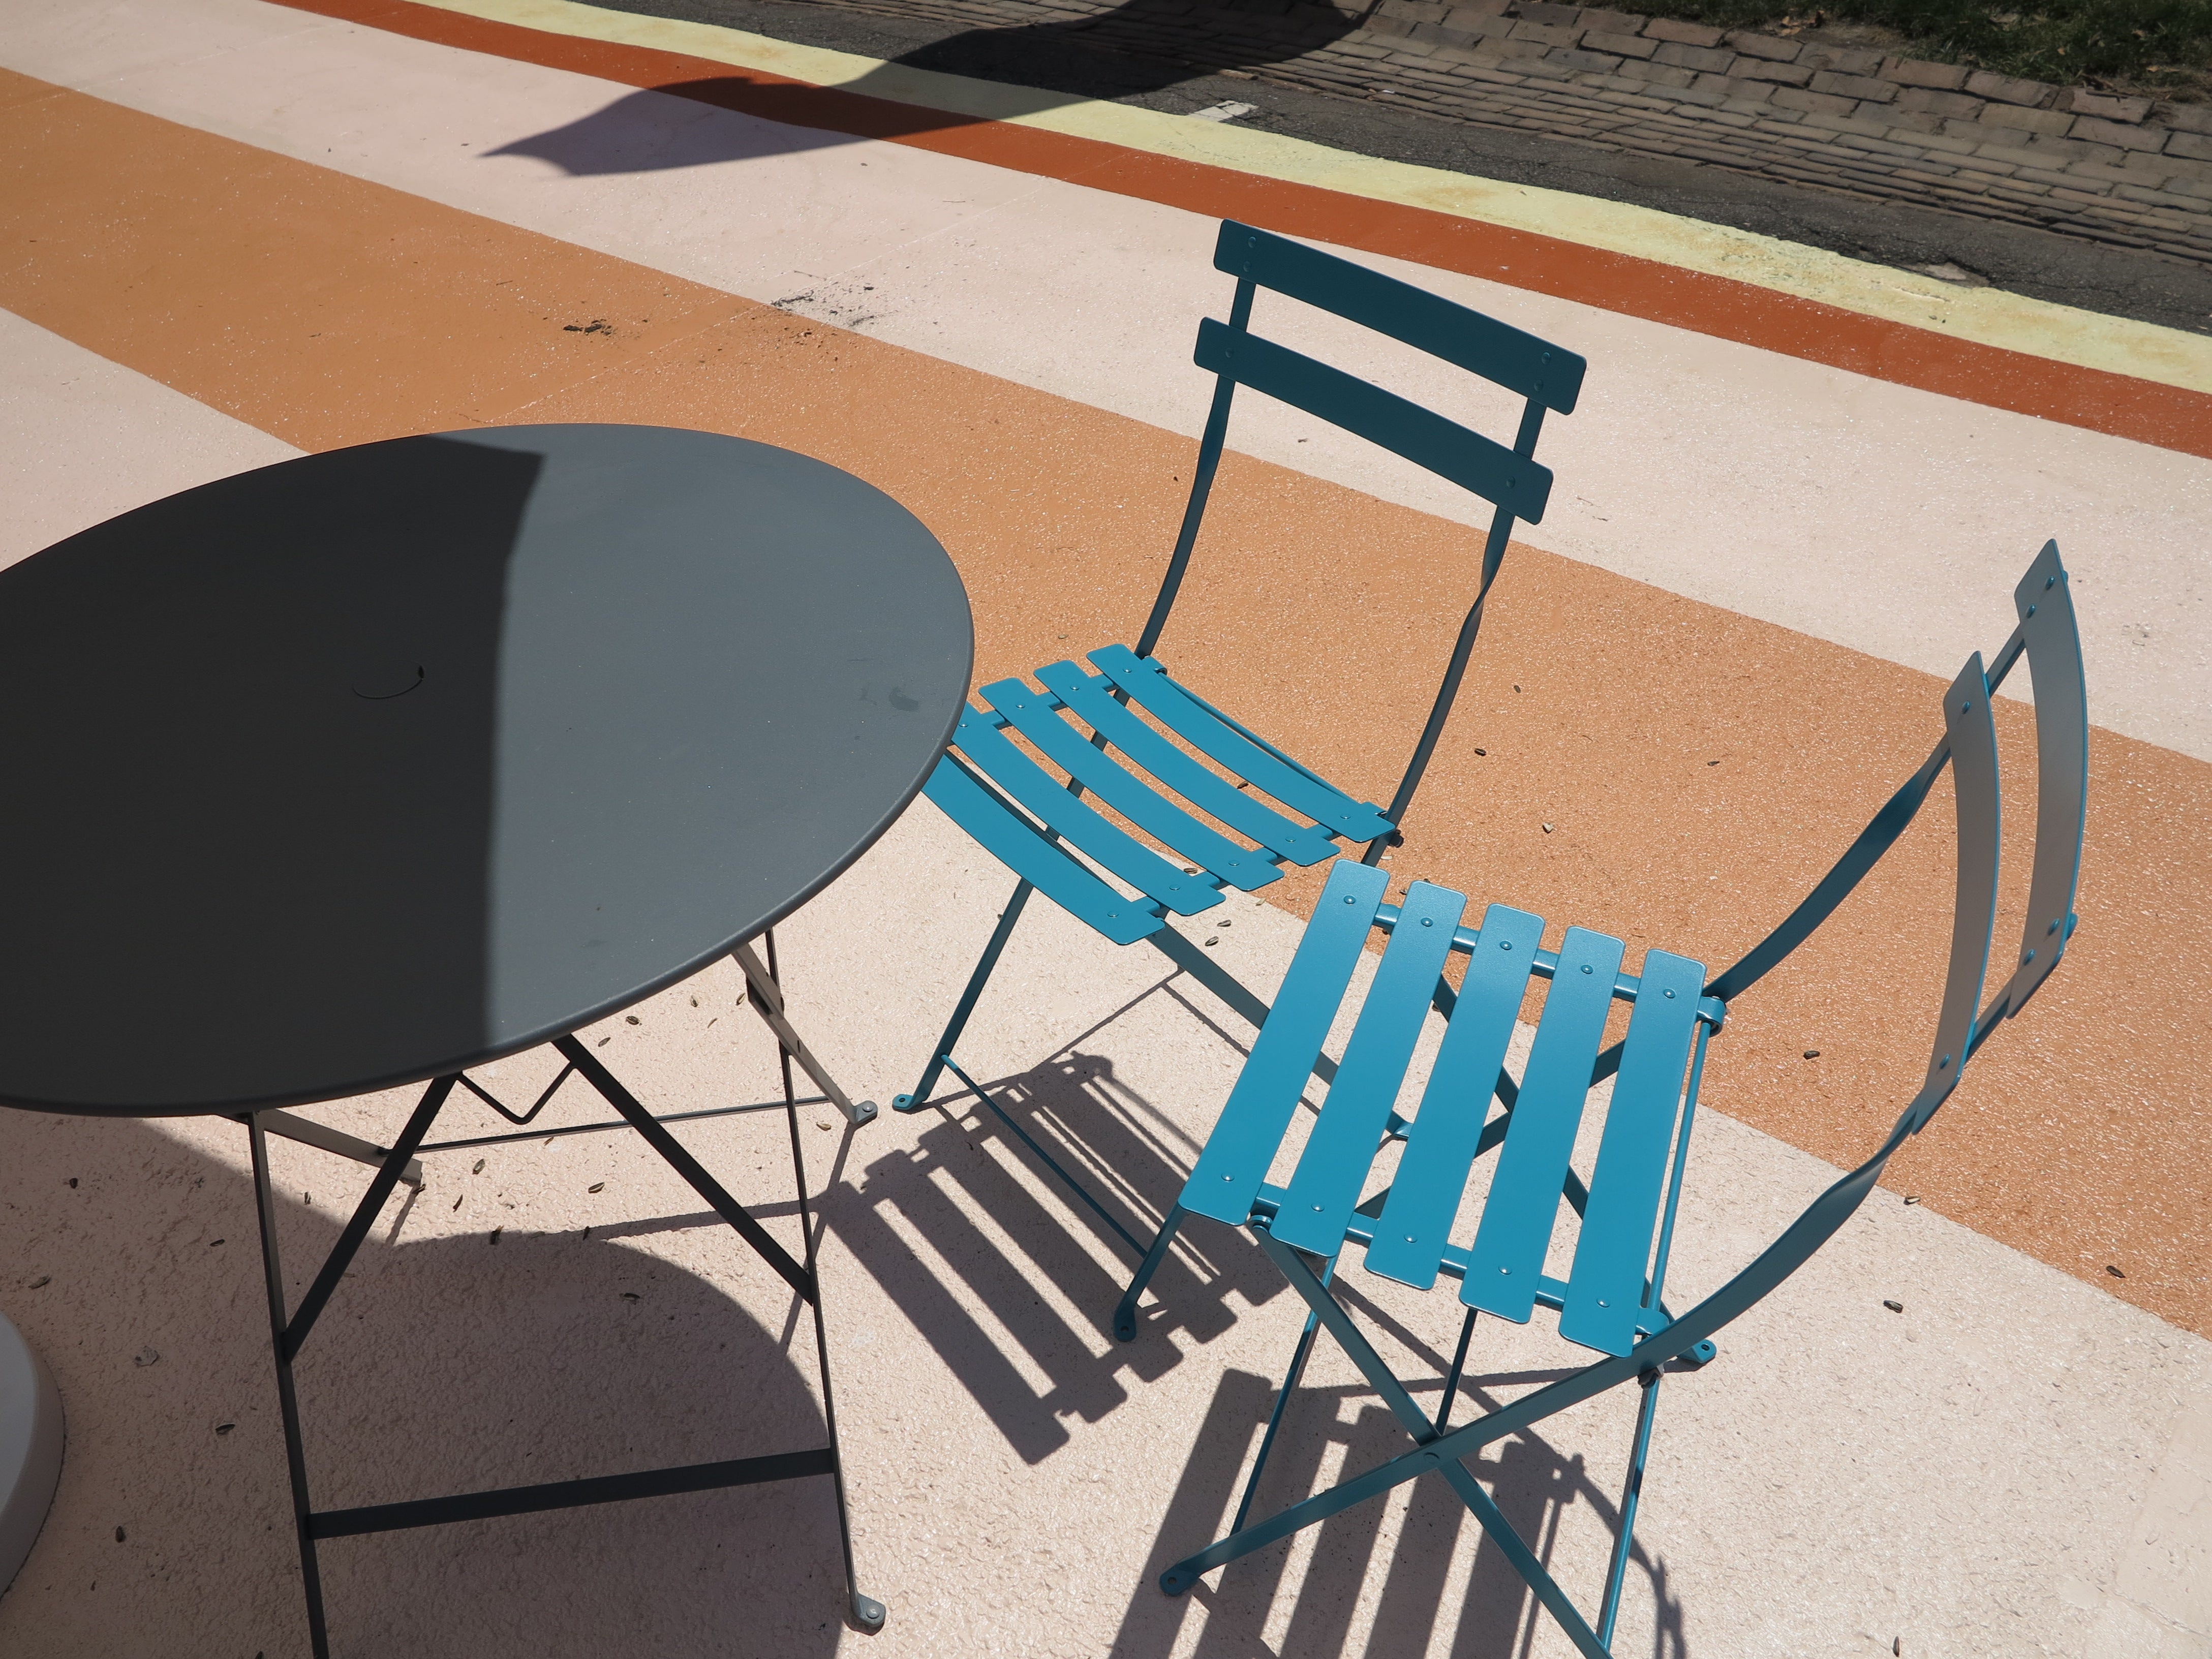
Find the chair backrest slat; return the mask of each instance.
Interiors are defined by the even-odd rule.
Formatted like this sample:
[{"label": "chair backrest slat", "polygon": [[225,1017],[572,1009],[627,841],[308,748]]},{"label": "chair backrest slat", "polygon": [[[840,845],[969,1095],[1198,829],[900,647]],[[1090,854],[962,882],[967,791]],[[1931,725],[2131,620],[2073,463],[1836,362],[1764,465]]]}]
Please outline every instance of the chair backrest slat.
[{"label": "chair backrest slat", "polygon": [[1974,653],[1945,694],[1943,705],[1956,806],[1957,871],[1953,935],[1941,1013],[1923,1084],[1911,1110],[1923,1124],[1955,1086],[1971,1050],[1996,918],[2001,831],[2000,791],[1996,738],[1983,658]]},{"label": "chair backrest slat", "polygon": [[1494,902],[1487,908],[1443,1041],[1364,1262],[1369,1270],[1425,1291],[1433,1286],[1477,1151],[1497,1080],[1513,1036],[1544,927],[1542,918]]},{"label": "chair backrest slat", "polygon": [[1648,951],[1609,1103],[1559,1328],[1566,1339],[1609,1353],[1626,1353],[1633,1345],[1638,1311],[1643,1308],[1670,1144],[1680,1111],[1705,971],[1704,964],[1656,949]]},{"label": "chair backrest slat", "polygon": [[1197,364],[1366,439],[1499,506],[1515,517],[1531,524],[1541,521],[1552,482],[1549,469],[1466,427],[1325,363],[1207,318],[1200,322],[1194,356]]},{"label": "chair backrest slat", "polygon": [[2047,544],[2014,592],[2035,697],[2038,750],[2038,805],[2033,871],[2021,947],[2003,997],[2006,1014],[2017,1013],[2062,957],[2073,922],[2072,907],[2081,866],[2087,780],[2087,726],[2085,684],[2078,631],[2069,585],[2054,542]]},{"label": "chair backrest slat", "polygon": [[1038,669],[1037,678],[1075,714],[1133,761],[1209,815],[1261,845],[1301,866],[1310,866],[1333,855],[1338,850],[1328,830],[1282,816],[1177,748],[1099,685],[1077,664],[1064,661]]},{"label": "chair backrest slat", "polygon": [[1530,1317],[1584,1104],[1624,953],[1621,940],[1577,927],[1567,929],[1473,1248],[1461,1295],[1462,1303],[1522,1323]]},{"label": "chair backrest slat", "polygon": [[1464,896],[1425,882],[1414,882],[1410,888],[1333,1083],[1272,1227],[1276,1238],[1326,1257],[1340,1249],[1425,1023],[1431,991],[1443,970],[1465,904]]},{"label": "chair backrest slat", "polygon": [[1182,1192],[1183,1208],[1237,1225],[1243,1224],[1290,1122],[1361,954],[1388,883],[1387,872],[1340,858],[1333,867],[1328,884],[1250,1054]]},{"label": "chair backrest slat", "polygon": [[1043,699],[1018,679],[1011,678],[981,687],[979,695],[1049,760],[1152,837],[1243,890],[1252,890],[1279,879],[1281,872],[1264,853],[1242,846],[1201,823],[1128,773],[1108,753],[1084,738]]},{"label": "chair backrest slat", "polygon": [[1221,225],[1215,257],[1217,269],[1346,318],[1494,381],[1560,414],[1573,411],[1586,366],[1579,356],[1410,284],[1232,220]]}]

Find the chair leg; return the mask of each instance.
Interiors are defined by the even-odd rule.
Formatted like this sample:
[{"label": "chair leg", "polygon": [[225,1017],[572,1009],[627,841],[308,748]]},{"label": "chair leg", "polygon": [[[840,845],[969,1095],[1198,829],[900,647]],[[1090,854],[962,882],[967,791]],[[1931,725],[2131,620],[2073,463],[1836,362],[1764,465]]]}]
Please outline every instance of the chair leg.
[{"label": "chair leg", "polygon": [[[1242,1530],[1247,1519],[1261,1476],[1273,1449],[1290,1401],[1309,1361],[1320,1327],[1318,1316],[1310,1310],[1293,1353],[1291,1362],[1273,1406],[1255,1460],[1231,1528],[1231,1534]],[[1334,1260],[1324,1267],[1322,1280],[1325,1285],[1333,1274]]]},{"label": "chair leg", "polygon": [[1165,1258],[1187,1212],[1179,1203],[1171,1206],[1118,1304],[1112,1324],[1115,1340],[1125,1343],[1135,1340],[1139,1298]]},{"label": "chair leg", "polygon": [[1642,1393],[1629,1470],[1621,1504],[1620,1522],[1608,1570],[1599,1623],[1598,1639],[1609,1650],[1632,1547],[1632,1538],[1644,1468],[1653,1428],[1661,1373],[1654,1369],[1641,1376]]},{"label": "chair leg", "polygon": [[1027,880],[1018,882],[913,1093],[894,1097],[893,1109],[909,1114],[924,1108],[956,1044],[963,1031],[1034,888]]}]

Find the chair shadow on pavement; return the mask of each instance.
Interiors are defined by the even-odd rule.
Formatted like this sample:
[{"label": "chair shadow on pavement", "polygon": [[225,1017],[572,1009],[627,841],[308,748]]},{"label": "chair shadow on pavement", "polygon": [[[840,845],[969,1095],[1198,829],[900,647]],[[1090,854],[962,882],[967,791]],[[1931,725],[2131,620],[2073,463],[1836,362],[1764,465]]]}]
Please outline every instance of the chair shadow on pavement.
[{"label": "chair shadow on pavement", "polygon": [[[574,122],[485,150],[486,156],[522,155],[547,161],[573,177],[651,172],[842,145],[860,139],[894,139],[980,125],[1000,117],[972,116],[915,105],[912,69],[999,82],[1008,113],[1039,114],[1079,104],[1159,93],[1225,70],[1243,70],[1294,58],[1355,31],[1360,20],[1319,5],[1294,5],[1291,16],[1225,13],[1236,33],[1194,31],[1190,7],[1178,0],[1127,0],[1109,12],[1072,21],[969,30],[917,47],[834,88],[765,83],[741,74],[676,82],[629,94]],[[776,124],[777,130],[685,118],[666,104],[671,97]],[[1182,37],[1169,57],[1144,38],[1164,27]]]},{"label": "chair shadow on pavement", "polygon": [[[1226,1531],[1277,1381],[1232,1369],[1221,1377],[1110,1651],[1127,1659],[1152,1659],[1177,1648],[1190,1620],[1203,1619],[1193,1659],[1230,1659],[1265,1653],[1280,1659],[1334,1659],[1355,1650],[1376,1659],[1443,1650],[1457,1659],[1510,1659],[1531,1651],[1536,1624],[1551,1622],[1494,1543],[1483,1535],[1475,1545],[1471,1571],[1454,1567],[1465,1534],[1480,1530],[1457,1496],[1435,1478],[1413,1483],[1378,1589],[1363,1607],[1363,1589],[1373,1576],[1390,1499],[1371,1500],[1206,1576],[1188,1595],[1170,1600],[1157,1588],[1158,1575]],[[1254,1502],[1254,1521],[1406,1449],[1408,1441],[1389,1411],[1363,1385],[1300,1389]],[[1618,1523],[1617,1498],[1574,1456],[1524,1434],[1475,1462],[1475,1473],[1539,1559],[1555,1571],[1558,1534],[1577,1504],[1592,1510],[1577,1526]],[[1640,1541],[1632,1549],[1623,1629],[1636,1628],[1639,1605],[1656,1607],[1650,1659],[1689,1659],[1682,1607],[1663,1564]],[[1489,1389],[1531,1378],[1466,1378],[1485,1409],[1499,1403]],[[1594,1609],[1598,1587],[1569,1573],[1568,1593]],[[1284,1589],[1296,1550],[1311,1549],[1291,1594]]]},{"label": "chair shadow on pavement", "polygon": [[[249,1178],[137,1121],[27,1119],[7,1112],[11,1187],[64,1195],[0,1217],[0,1249],[52,1276],[8,1308],[56,1371],[70,1419],[61,1489],[33,1555],[0,1610],[0,1632],[37,1632],[41,1654],[305,1652],[307,1640]],[[684,1267],[595,1237],[481,1231],[406,1242],[409,1219],[396,1200],[385,1211],[301,1354],[297,1370],[312,1502],[329,1510],[817,1447],[827,1442],[804,1332],[794,1353],[732,1297]],[[839,1646],[843,1577],[830,1483],[816,1479],[327,1540],[319,1553],[335,1654],[404,1653],[423,1659],[675,1652],[827,1656]],[[350,1212],[368,1171],[283,1146],[275,1152],[284,1266],[295,1305]],[[417,1202],[445,1210],[467,1166],[447,1159]],[[750,1253],[725,1231],[732,1261]]]},{"label": "chair shadow on pavement", "polygon": [[[1288,1289],[1261,1250],[1242,1234],[1212,1228],[1186,1232],[1146,1293],[1135,1342],[1119,1344],[1111,1335],[1111,1317],[1136,1261],[1128,1245],[1049,1176],[989,1113],[969,1100],[939,1108],[945,1119],[923,1131],[913,1152],[897,1152],[866,1164],[829,1223],[832,1233],[932,1345],[1027,1463],[1039,1462],[1070,1441],[1064,1416],[1094,1422],[1125,1401],[1124,1371],[1142,1383],[1163,1375],[1182,1358],[1171,1332],[1206,1343],[1236,1322],[1231,1298],[1255,1306]],[[986,1085],[1002,1107],[1139,1239],[1147,1241],[1182,1187],[1194,1148],[1177,1158],[1149,1103],[1116,1077],[1112,1060],[1077,1048],[1017,1077]],[[984,1307],[1052,1386],[1038,1393],[969,1307]],[[1073,1310],[1072,1319],[1038,1292],[1047,1285]],[[905,1235],[917,1235],[936,1261],[923,1259]]]}]

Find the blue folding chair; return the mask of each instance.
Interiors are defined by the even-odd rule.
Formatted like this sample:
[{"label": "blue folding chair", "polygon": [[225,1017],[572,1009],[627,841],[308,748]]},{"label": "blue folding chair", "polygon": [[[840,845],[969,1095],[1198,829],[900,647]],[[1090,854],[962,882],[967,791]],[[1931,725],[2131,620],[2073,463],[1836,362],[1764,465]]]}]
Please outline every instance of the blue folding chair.
[{"label": "blue folding chair", "polygon": [[[1462,895],[1419,881],[1389,906],[1382,871],[1338,864],[1260,1036],[1182,1194],[1180,1210],[1249,1229],[1310,1309],[1229,1536],[1164,1571],[1162,1589],[1182,1595],[1205,1572],[1425,1474],[1445,1480],[1585,1656],[1610,1654],[1663,1368],[1710,1361],[1714,1334],[1782,1283],[1855,1212],[1899,1146],[1928,1123],[1984,1041],[2021,1008],[2057,965],[2072,931],[2086,792],[2087,730],[2078,633],[2056,544],[2046,546],[2015,592],[2020,624],[1988,672],[1977,653],[1943,696],[1944,737],[1798,909],[1736,965],[1708,983],[1700,963],[1654,948],[1629,975],[1620,940],[1571,927],[1557,952],[1540,949],[1543,919],[1494,903],[1468,928]],[[1749,1267],[1677,1317],[1662,1299],[1706,1046],[1733,1000],[1803,943],[1894,842],[1948,764],[1957,801],[1957,885],[1949,963],[1932,1053],[1920,1088],[1875,1155],[1828,1188]],[[1480,1449],[1616,1386],[1642,1387],[1619,1527],[1595,1629],[1580,1613],[1466,1464]],[[1251,1499],[1319,1327],[1327,1327],[1413,1441],[1403,1454],[1249,1526]],[[2000,781],[1989,696],[2024,653],[2031,661],[2038,738],[2038,821],[2024,939],[2010,978],[1978,1013],[1996,912]],[[1367,1271],[1424,1291],[1450,1277],[1468,1312],[1436,1413],[1425,1413],[1346,1315],[1330,1289],[1346,1245],[1359,1246]],[[1478,1311],[1525,1323],[1538,1306],[1558,1313],[1559,1336],[1604,1357],[1464,1426],[1449,1426]],[[1371,928],[1389,936],[1335,1077],[1302,1149],[1288,1141],[1312,1060],[1336,1015]],[[1454,952],[1468,959],[1417,1113],[1402,1130],[1393,1109],[1443,968]],[[1518,1086],[1504,1064],[1531,980],[1547,981]],[[1592,1088],[1611,1080],[1588,1184],[1571,1162]],[[1477,1157],[1498,1155],[1465,1244],[1452,1241]],[[1562,1202],[1579,1220],[1566,1279],[1544,1273]],[[1610,1004],[1632,1006],[1622,1041],[1604,1046]],[[1286,1185],[1268,1182],[1271,1165],[1296,1153]]]},{"label": "blue folding chair", "polygon": [[[1423,776],[1455,697],[1514,523],[1540,521],[1552,478],[1532,458],[1546,410],[1571,411],[1586,368],[1583,357],[1395,279],[1246,225],[1223,223],[1214,264],[1238,279],[1228,324],[1200,322],[1194,361],[1218,377],[1184,517],[1159,592],[1135,647],[1114,644],[1088,653],[1092,672],[1067,660],[983,687],[924,793],[1021,878],[914,1091],[894,1099],[899,1111],[921,1110],[947,1066],[1140,1256],[1147,1250],[956,1063],[952,1053],[1031,893],[1038,890],[1118,945],[1147,940],[1256,1027],[1267,1006],[1167,924],[1168,913],[1188,916],[1219,903],[1224,885],[1250,891],[1279,879],[1283,862],[1310,866],[1335,855],[1341,843],[1363,842],[1370,866],[1399,839],[1397,828]],[[1152,654],[1185,575],[1223,450],[1233,392],[1240,383],[1356,434],[1465,488],[1495,507],[1474,597],[1410,762],[1387,808],[1353,798],[1172,678]],[[1516,393],[1525,401],[1511,448],[1343,372],[1249,332],[1255,290],[1263,287],[1383,333]],[[1084,801],[1086,793],[1161,848],[1165,857]]]}]

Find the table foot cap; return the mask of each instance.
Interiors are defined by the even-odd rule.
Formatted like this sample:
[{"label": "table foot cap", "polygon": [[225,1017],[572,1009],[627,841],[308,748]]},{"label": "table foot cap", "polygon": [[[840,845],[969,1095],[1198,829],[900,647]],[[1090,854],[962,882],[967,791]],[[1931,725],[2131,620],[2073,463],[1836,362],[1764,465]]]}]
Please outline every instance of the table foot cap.
[{"label": "table foot cap", "polygon": [[887,1620],[887,1609],[884,1604],[855,1590],[851,1593],[849,1599],[849,1621],[854,1629],[864,1634],[872,1635],[881,1631]]}]

